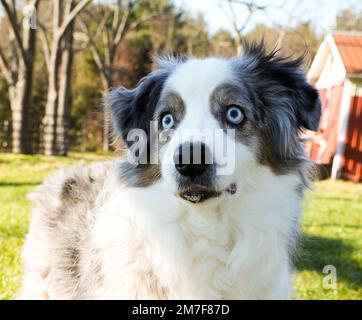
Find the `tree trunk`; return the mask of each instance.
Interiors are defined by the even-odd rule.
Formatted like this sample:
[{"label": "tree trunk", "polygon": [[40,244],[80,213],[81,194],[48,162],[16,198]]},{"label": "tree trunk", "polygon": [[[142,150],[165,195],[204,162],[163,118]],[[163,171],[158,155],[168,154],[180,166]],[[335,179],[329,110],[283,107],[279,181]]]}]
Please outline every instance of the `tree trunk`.
[{"label": "tree trunk", "polygon": [[[60,76],[59,93],[57,113],[56,129],[57,137],[56,145],[56,150],[57,154],[65,156],[68,151],[68,126],[69,114],[72,102],[71,83],[72,68],[73,58],[73,42],[74,24],[74,20],[69,26],[64,36],[64,47],[62,52]],[[68,11],[72,11],[75,2],[71,2],[67,10]]]},{"label": "tree trunk", "polygon": [[[53,38],[51,47],[49,51],[50,55],[48,70],[48,86],[47,101],[45,110],[44,125],[44,153],[49,156],[57,154],[59,151],[57,148],[58,137],[57,130],[60,128],[56,125],[59,118],[61,123],[60,126],[61,130],[60,135],[63,137],[66,133],[64,129],[64,119],[63,117],[66,112],[65,106],[69,100],[69,83],[63,83],[64,94],[60,96],[59,93],[60,84],[58,79],[61,59],[68,60],[63,55],[62,40],[66,35],[71,25],[76,17],[84,7],[90,3],[90,0],[82,0],[77,3],[73,0],[63,1],[57,0],[53,0],[54,4],[53,11]],[[66,74],[68,69],[70,74],[72,60],[70,54],[69,59],[62,67],[62,72],[64,69]],[[60,100],[62,110],[58,110],[58,104]],[[65,152],[64,145],[61,148],[61,153]],[[70,75],[68,78],[68,82],[70,82]],[[64,12],[62,15],[62,10],[64,8]],[[61,138],[65,142],[64,138]],[[63,19],[61,18],[63,14]]]},{"label": "tree trunk", "polygon": [[58,85],[57,83],[59,67],[59,41],[56,37],[53,41],[52,50],[52,54],[49,69],[49,79],[47,97],[47,101],[45,109],[44,124],[44,151],[45,155],[51,156],[56,154],[56,134],[57,136],[56,127],[57,108],[58,102]]},{"label": "tree trunk", "polygon": [[240,57],[242,55],[243,51],[243,38],[241,34],[242,33],[237,32],[236,40],[237,50],[237,56]]},{"label": "tree trunk", "polygon": [[103,143],[103,151],[108,152],[109,150],[109,143],[110,145],[109,137],[110,133],[109,118],[109,111],[107,105],[106,107],[105,105],[103,115],[104,113],[104,120]]},{"label": "tree trunk", "polygon": [[[109,117],[110,117],[109,113],[108,106],[105,105],[103,114],[104,120],[103,118],[104,123],[103,138],[103,151],[108,152],[110,148],[110,128]],[[106,97],[106,95],[109,89],[112,88],[113,83],[112,78],[112,73],[111,71],[107,73],[108,77],[103,77],[102,81],[104,89],[104,91],[103,96]]]},{"label": "tree trunk", "polygon": [[12,153],[20,153],[29,154],[33,153],[32,138],[32,132],[30,114],[29,112],[31,103],[33,78],[33,70],[35,58],[36,38],[36,29],[24,28],[22,43],[26,57],[26,61],[20,59],[18,67],[16,83],[9,86],[9,95],[11,103],[12,121]]},{"label": "tree trunk", "polygon": [[19,73],[17,82],[15,86],[9,88],[9,94],[11,103],[12,119],[12,152],[15,153],[31,154],[32,152],[31,131],[29,110],[31,101],[32,77],[32,67],[31,70],[22,65]]}]

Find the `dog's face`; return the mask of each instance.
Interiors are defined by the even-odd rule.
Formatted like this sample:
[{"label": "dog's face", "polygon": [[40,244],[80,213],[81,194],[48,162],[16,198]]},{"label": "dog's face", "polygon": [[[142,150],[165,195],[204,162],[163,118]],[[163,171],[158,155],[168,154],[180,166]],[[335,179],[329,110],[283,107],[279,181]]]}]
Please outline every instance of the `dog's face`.
[{"label": "dog's face", "polygon": [[245,53],[241,58],[232,60],[213,58],[206,59],[164,60],[160,62],[159,69],[146,76],[135,89],[129,90],[123,88],[110,91],[108,98],[112,120],[116,131],[139,159],[143,159],[137,166],[128,168],[125,178],[136,186],[148,186],[160,179],[165,181],[171,193],[190,203],[199,203],[211,200],[222,201],[237,194],[246,176],[268,168],[277,175],[299,170],[305,161],[303,147],[300,141],[299,134],[302,129],[317,130],[321,109],[317,91],[307,83],[300,69],[301,60],[290,61],[277,57],[275,53],[266,54],[263,45],[245,47]]}]

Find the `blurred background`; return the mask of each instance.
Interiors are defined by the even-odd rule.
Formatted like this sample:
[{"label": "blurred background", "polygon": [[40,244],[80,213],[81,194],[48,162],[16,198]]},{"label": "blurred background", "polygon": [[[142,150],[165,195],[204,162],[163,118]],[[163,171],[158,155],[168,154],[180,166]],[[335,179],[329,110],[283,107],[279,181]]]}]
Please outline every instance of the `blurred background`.
[{"label": "blurred background", "polygon": [[27,230],[30,206],[25,196],[49,173],[65,165],[82,164],[106,159],[120,146],[109,139],[109,129],[102,105],[102,98],[109,88],[118,86],[133,87],[140,79],[154,68],[154,56],[166,54],[231,57],[242,54],[243,40],[264,40],[269,49],[278,48],[282,54],[289,56],[305,55],[304,71],[309,81],[318,87],[323,104],[322,119],[318,133],[306,132],[304,137],[308,154],[318,165],[320,182],[316,183],[315,190],[307,195],[301,240],[296,256],[296,271],[294,281],[297,299],[362,299],[362,156],[362,2],[357,0],[303,0],[263,0],[15,0],[0,0],[0,299],[13,298],[21,281],[20,250]]}]

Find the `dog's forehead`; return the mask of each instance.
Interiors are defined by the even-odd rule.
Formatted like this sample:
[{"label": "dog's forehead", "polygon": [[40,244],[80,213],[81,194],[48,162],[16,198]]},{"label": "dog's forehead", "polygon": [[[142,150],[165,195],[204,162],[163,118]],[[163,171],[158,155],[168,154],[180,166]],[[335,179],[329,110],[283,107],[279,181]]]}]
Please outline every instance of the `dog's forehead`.
[{"label": "dog's forehead", "polygon": [[178,93],[187,104],[187,100],[193,99],[194,101],[198,97],[204,99],[209,99],[210,96],[214,89],[223,83],[231,81],[233,78],[233,68],[230,60],[218,58],[209,58],[205,59],[191,59],[177,67],[170,75],[165,84],[165,90],[169,90]]}]

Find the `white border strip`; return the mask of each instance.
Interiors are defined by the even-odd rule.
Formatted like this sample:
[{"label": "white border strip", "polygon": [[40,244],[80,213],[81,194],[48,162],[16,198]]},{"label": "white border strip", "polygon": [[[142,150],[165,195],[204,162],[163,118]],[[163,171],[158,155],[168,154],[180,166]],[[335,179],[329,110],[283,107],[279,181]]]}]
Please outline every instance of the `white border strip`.
[{"label": "white border strip", "polygon": [[334,156],[332,168],[332,176],[331,174],[332,179],[336,179],[340,178],[342,165],[342,160],[345,149],[345,142],[347,133],[349,118],[350,109],[352,96],[353,86],[351,82],[347,78],[345,82],[342,98],[340,114],[339,123],[337,147],[336,155]]}]

